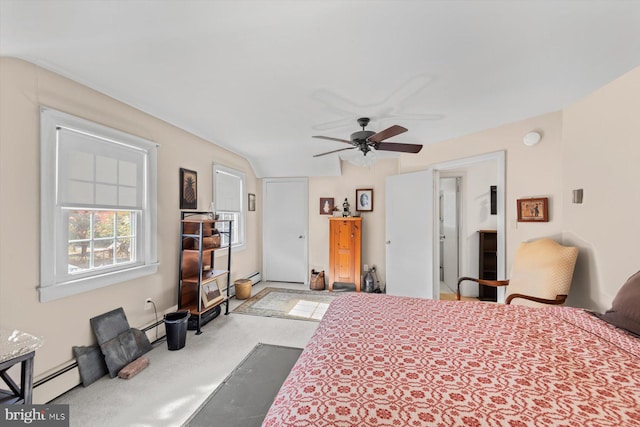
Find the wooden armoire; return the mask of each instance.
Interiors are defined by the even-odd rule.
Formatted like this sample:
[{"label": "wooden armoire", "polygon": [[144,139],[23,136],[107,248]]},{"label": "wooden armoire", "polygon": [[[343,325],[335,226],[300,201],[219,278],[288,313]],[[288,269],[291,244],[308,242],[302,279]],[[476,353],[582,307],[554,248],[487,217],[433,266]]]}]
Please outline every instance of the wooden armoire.
[{"label": "wooden armoire", "polygon": [[329,219],[330,223],[329,273],[329,291],[332,291],[334,283],[344,283],[355,284],[356,291],[359,292],[361,284],[361,251],[362,221],[362,217],[333,217]]}]

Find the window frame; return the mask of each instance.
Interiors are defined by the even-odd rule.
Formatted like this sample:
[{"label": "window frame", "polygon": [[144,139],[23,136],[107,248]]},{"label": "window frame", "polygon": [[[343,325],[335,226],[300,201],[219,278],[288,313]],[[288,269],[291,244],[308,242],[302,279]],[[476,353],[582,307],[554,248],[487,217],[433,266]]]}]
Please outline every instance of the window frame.
[{"label": "window frame", "polygon": [[239,170],[219,164],[215,163],[212,166],[212,175],[213,183],[212,187],[213,191],[212,198],[216,212],[232,212],[219,210],[216,201],[216,173],[219,171],[239,178],[241,183],[240,197],[239,200],[240,209],[238,212],[239,220],[234,222],[233,226],[235,231],[238,233],[238,242],[232,245],[232,251],[238,251],[246,249],[246,204],[245,202],[247,197],[246,178],[246,174]]},{"label": "window frame", "polygon": [[[40,246],[40,285],[38,289],[41,303],[89,291],[156,273],[159,265],[157,255],[157,143],[41,105],[40,112],[41,181],[40,190],[41,207],[40,212],[41,237]],[[86,271],[81,274],[68,274],[68,223],[66,219],[68,210],[79,208],[71,205],[63,206],[60,202],[59,190],[60,178],[58,167],[61,156],[57,130],[60,126],[114,144],[114,150],[118,145],[139,150],[143,157],[143,181],[140,188],[144,191],[137,227],[137,243],[139,250],[135,263],[114,264],[113,266]],[[97,210],[97,204],[84,206],[92,211]]]},{"label": "window frame", "polygon": [[[67,253],[68,255],[68,245],[85,243],[88,248],[88,253],[89,269],[82,269],[73,272],[69,271],[70,260],[68,256],[59,260],[58,268],[60,278],[64,281],[92,276],[99,270],[103,272],[113,271],[138,266],[142,264],[139,260],[142,256],[142,252],[139,248],[139,234],[137,230],[142,218],[141,211],[124,209],[120,210],[100,209],[76,209],[72,207],[62,209],[63,222],[66,226],[66,234],[59,241],[60,246],[55,253],[65,251],[62,245],[66,246]],[[84,211],[89,213],[89,228],[91,231],[88,238],[74,239],[69,236],[69,225],[68,218],[73,211],[78,212]],[[109,212],[113,213],[113,235],[105,237],[95,237],[95,217],[102,212]],[[110,242],[113,247],[112,264],[101,265],[95,266],[96,257],[96,244],[101,242]],[[117,233],[117,218],[122,211],[128,214],[131,218],[135,217],[134,223],[130,223],[129,234],[123,236]],[[118,246],[118,241],[129,240],[129,253],[134,252],[136,260],[119,262],[117,260]],[[63,273],[66,268],[67,272]]]}]

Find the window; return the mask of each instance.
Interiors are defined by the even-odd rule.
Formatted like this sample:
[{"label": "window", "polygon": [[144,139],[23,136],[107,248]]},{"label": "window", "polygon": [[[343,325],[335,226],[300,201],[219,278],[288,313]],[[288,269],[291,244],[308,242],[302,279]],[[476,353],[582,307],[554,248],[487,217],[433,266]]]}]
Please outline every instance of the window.
[{"label": "window", "polygon": [[134,136],[48,108],[41,109],[41,270],[40,301],[48,301],[157,272],[156,227],[156,144]]},{"label": "window", "polygon": [[[244,247],[245,241],[245,211],[244,207],[245,193],[245,183],[246,179],[245,174],[239,171],[216,164],[213,164],[213,171],[214,207],[220,219],[233,220],[231,240],[232,246],[239,248]],[[222,245],[228,244],[226,234],[222,234]],[[224,231],[227,224],[221,227]]]}]

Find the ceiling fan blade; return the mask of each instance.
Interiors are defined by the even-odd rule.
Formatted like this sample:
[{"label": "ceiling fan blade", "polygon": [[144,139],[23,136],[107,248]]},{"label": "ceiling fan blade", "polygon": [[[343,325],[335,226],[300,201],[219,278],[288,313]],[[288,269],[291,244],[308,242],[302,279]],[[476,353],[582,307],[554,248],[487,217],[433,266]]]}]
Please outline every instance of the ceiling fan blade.
[{"label": "ceiling fan blade", "polygon": [[327,140],[341,142],[342,142],[346,143],[354,145],[353,144],[351,141],[343,139],[329,137],[323,136],[311,136],[314,138]]},{"label": "ceiling fan blade", "polygon": [[405,132],[408,130],[400,125],[394,125],[386,129],[375,134],[368,138],[368,141],[372,142],[377,143]]},{"label": "ceiling fan blade", "polygon": [[342,151],[349,150],[356,148],[355,146],[353,147],[345,148],[331,151],[315,155],[311,156],[314,157],[319,157],[334,153]]},{"label": "ceiling fan blade", "polygon": [[376,150],[389,151],[410,153],[419,153],[424,145],[418,144],[397,143],[391,142],[381,142],[373,145]]}]

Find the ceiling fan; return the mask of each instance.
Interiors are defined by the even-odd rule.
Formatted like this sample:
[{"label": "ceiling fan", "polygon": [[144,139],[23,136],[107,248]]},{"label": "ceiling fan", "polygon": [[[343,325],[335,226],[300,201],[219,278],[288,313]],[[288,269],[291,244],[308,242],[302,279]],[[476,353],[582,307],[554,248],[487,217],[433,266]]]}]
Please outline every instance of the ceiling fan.
[{"label": "ceiling fan", "polygon": [[382,141],[408,131],[402,126],[395,125],[377,133],[372,131],[364,130],[370,120],[369,118],[359,118],[357,121],[363,130],[352,133],[349,140],[342,139],[323,136],[313,136],[313,138],[342,142],[352,145],[352,147],[344,148],[315,155],[312,157],[318,157],[342,151],[358,148],[365,156],[372,149],[383,151],[389,151],[409,153],[417,153],[424,147],[420,144],[413,144],[389,142]]}]

